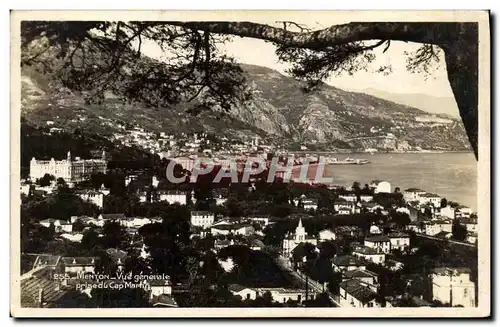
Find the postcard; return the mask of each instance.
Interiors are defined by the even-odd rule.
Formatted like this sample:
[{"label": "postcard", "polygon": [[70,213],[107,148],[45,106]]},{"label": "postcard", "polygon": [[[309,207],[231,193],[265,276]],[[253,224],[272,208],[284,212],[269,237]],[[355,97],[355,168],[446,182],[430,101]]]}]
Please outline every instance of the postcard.
[{"label": "postcard", "polygon": [[445,317],[482,318],[490,316],[490,225],[490,48],[489,11],[16,11],[11,11],[11,316],[20,317],[309,317]]}]

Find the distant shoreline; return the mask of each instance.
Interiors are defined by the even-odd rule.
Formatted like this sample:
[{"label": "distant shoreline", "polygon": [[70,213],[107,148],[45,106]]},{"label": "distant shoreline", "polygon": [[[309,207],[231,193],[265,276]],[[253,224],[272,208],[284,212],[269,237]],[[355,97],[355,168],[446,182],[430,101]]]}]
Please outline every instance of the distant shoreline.
[{"label": "distant shoreline", "polygon": [[[416,151],[381,151],[373,152],[374,156],[376,154],[436,154],[457,153],[468,153],[473,154],[473,151],[469,150],[426,150],[420,151],[414,150]],[[289,153],[304,154],[313,154],[311,153],[318,154],[364,154],[371,155],[372,152],[360,151],[347,151],[349,150],[343,151],[322,151],[302,150],[300,151],[289,151]]]}]

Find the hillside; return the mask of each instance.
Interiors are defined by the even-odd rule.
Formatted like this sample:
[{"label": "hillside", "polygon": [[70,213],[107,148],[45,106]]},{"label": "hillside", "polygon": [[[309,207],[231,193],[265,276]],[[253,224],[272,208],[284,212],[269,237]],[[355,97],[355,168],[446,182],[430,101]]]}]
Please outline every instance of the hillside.
[{"label": "hillside", "polygon": [[427,94],[413,93],[402,94],[398,93],[392,93],[370,88],[362,90],[362,92],[371,95],[391,101],[401,104],[421,109],[432,114],[447,115],[455,118],[459,118],[459,112],[458,107],[454,98],[446,97],[440,97],[432,96]]},{"label": "hillside", "polygon": [[[249,101],[234,108],[226,115],[219,119],[206,112],[194,117],[184,111],[186,106],[181,103],[174,108],[149,108],[143,105],[131,105],[118,100],[110,93],[101,105],[89,105],[84,102],[82,95],[58,86],[46,76],[40,75],[29,67],[22,67],[22,116],[32,124],[45,126],[48,122],[53,126],[72,132],[77,129],[107,137],[122,133],[133,126],[139,126],[149,131],[172,133],[206,131],[229,138],[240,139],[259,135],[265,140],[273,139],[273,143],[288,146],[292,144],[314,144],[316,148],[331,150],[338,148],[354,149],[394,147],[402,142],[427,149],[454,150],[468,149],[469,145],[461,120],[451,119],[445,123],[429,121],[423,123],[415,119],[429,115],[424,111],[362,93],[349,92],[327,85],[312,93],[305,94],[302,89],[303,83],[266,67],[242,65],[248,80],[248,87],[253,96]],[[395,139],[392,144],[387,145],[386,133],[394,135]]]}]

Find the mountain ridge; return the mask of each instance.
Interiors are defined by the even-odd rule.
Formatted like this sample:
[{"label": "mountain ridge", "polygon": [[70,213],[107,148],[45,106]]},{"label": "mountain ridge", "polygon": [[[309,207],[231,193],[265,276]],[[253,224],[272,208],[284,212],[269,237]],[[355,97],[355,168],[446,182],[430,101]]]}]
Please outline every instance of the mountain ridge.
[{"label": "mountain ridge", "polygon": [[394,148],[399,143],[428,149],[459,150],[470,149],[461,121],[451,118],[445,123],[434,122],[422,123],[417,121],[418,117],[423,117],[430,114],[420,109],[400,104],[367,94],[347,91],[325,84],[316,91],[308,93],[303,92],[304,83],[270,68],[254,65],[240,64],[247,79],[247,88],[252,95],[250,100],[233,107],[228,113],[217,119],[209,112],[204,112],[196,117],[187,114],[183,103],[171,108],[152,108],[139,104],[127,104],[111,96],[106,98],[102,105],[86,105],[82,95],[59,86],[53,81],[26,66],[22,71],[22,117],[36,124],[45,124],[50,120],[55,126],[70,130],[87,128],[97,133],[110,137],[114,134],[124,132],[120,126],[136,125],[155,132],[208,131],[223,136],[237,138],[248,138],[256,135],[285,145],[296,144],[315,144],[327,149],[345,148],[364,149],[370,147],[384,147],[384,135],[394,135]]},{"label": "mountain ridge", "polygon": [[459,118],[459,111],[455,99],[451,97],[439,97],[421,93],[393,93],[373,88],[368,88],[357,91],[363,93],[371,95],[397,103],[420,109],[431,114],[442,115],[446,115],[455,118]]}]

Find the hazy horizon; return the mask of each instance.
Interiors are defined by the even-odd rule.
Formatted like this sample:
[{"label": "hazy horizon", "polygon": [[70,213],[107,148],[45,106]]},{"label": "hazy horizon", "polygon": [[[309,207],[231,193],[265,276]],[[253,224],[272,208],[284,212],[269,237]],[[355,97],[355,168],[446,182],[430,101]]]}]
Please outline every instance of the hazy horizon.
[{"label": "hazy horizon", "polygon": [[[328,84],[344,90],[361,91],[371,88],[390,93],[409,94],[425,94],[435,97],[454,98],[448,79],[443,52],[439,53],[439,63],[434,66],[428,77],[422,73],[411,73],[406,68],[406,58],[420,47],[420,44],[408,42],[392,41],[390,46],[384,54],[385,45],[372,51],[376,56],[375,60],[369,64],[366,71],[360,70],[351,75],[332,76],[324,82]],[[290,66],[285,63],[279,62],[275,53],[276,47],[271,43],[256,39],[237,37],[231,37],[229,41],[219,46],[220,51],[236,59],[238,63],[249,64],[267,67],[276,70],[281,73],[287,75],[286,71]],[[283,27],[282,23],[276,22],[278,20],[290,20],[314,30],[322,29],[334,25],[347,23],[346,19],[341,20],[323,15],[304,15],[299,18],[294,15],[287,17],[278,16],[271,19],[267,14],[253,17],[244,17],[249,21],[266,24],[277,27]],[[167,57],[157,45],[143,42],[142,49],[146,55],[165,61]],[[374,72],[380,67],[388,65],[392,66],[392,72],[388,74]],[[240,20],[236,17],[231,16],[228,20]],[[292,26],[288,30],[298,30]]]}]

